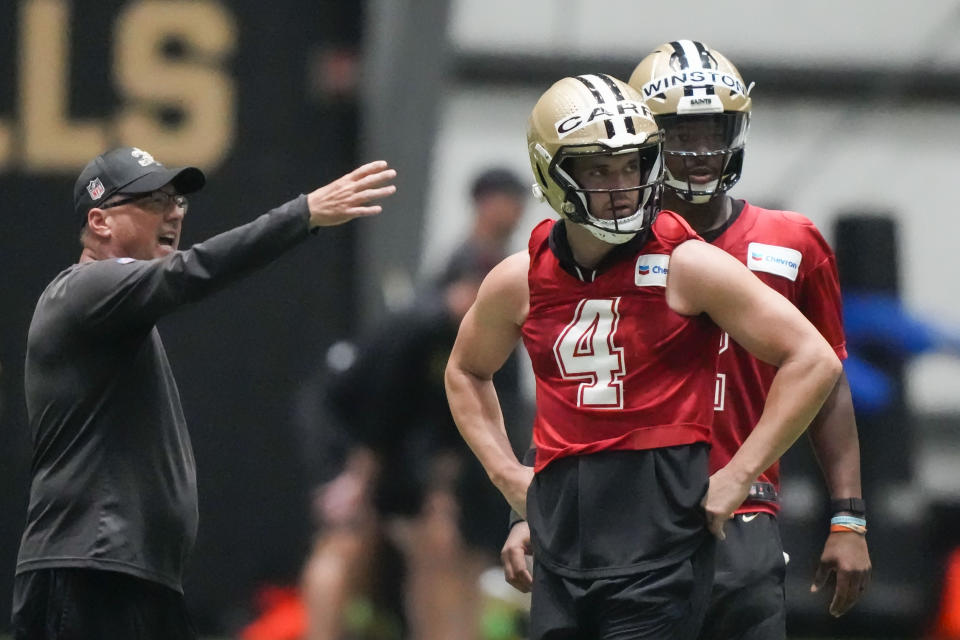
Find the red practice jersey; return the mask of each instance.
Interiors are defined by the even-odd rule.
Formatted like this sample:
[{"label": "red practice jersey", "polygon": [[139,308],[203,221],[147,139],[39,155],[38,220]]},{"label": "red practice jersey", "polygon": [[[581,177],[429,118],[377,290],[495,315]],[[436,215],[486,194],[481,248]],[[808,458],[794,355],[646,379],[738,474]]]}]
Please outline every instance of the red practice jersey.
[{"label": "red practice jersey", "polygon": [[521,331],[536,378],[536,414],[533,431],[537,472],[558,458],[614,450],[642,450],[710,441],[719,330],[707,316],[681,316],[670,309],[664,296],[670,255],[682,242],[699,237],[681,217],[666,211],[659,214],[646,237],[615,248],[598,272],[588,272],[564,260],[556,245],[558,235],[569,253],[562,226],[550,236],[555,221],[542,221],[531,233],[529,275],[530,309]]},{"label": "red practice jersey", "polygon": [[[795,305],[822,334],[841,360],[847,358],[842,321],[842,306],[835,257],[830,247],[811,221],[796,212],[766,210],[744,202],[742,211],[718,233],[705,233],[706,239],[746,264],[760,279]],[[715,393],[715,414],[710,462],[711,473],[725,466],[750,433],[760,417],[776,368],[756,359],[724,333],[720,340],[718,369]],[[776,506],[770,502],[748,502],[739,511],[764,511],[775,514]],[[779,462],[774,464],[758,480],[772,483],[779,491]]]}]

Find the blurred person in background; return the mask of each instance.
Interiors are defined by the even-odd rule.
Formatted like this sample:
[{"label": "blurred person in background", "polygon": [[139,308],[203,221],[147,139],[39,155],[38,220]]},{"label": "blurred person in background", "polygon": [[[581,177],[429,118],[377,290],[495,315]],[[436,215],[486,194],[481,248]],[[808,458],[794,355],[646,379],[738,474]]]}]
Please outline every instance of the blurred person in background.
[{"label": "blurred person in background", "polygon": [[[841,366],[829,345],[792,305],[760,282],[736,259],[702,241],[680,215],[659,211],[661,133],[636,90],[601,73],[561,79],[542,96],[531,113],[527,142],[538,191],[562,219],[542,221],[531,233],[528,251],[512,255],[492,270],[481,286],[477,301],[464,318],[446,370],[447,392],[457,427],[513,509],[529,515],[534,549],[531,619],[531,638],[694,638],[705,610],[713,578],[712,535],[723,538],[725,523],[750,492],[753,481],[804,431],[835,383]],[[708,475],[709,442],[720,333],[725,330],[778,370],[762,416],[726,467]],[[492,378],[522,337],[531,359],[537,386],[537,411],[533,429],[536,457],[534,470],[519,463],[510,446]]]},{"label": "blurred person in background", "polygon": [[[374,332],[360,339],[352,365],[332,375],[322,391],[325,419],[336,425],[314,425],[323,429],[334,428],[351,441],[342,472],[317,490],[313,508],[319,532],[303,572],[302,591],[307,611],[307,639],[336,640],[348,634],[344,612],[361,599],[371,600],[378,610],[400,605],[411,638],[446,640],[478,638],[481,601],[478,586],[479,573],[496,563],[508,509],[458,435],[451,420],[443,382],[443,373],[460,321],[473,302],[482,277],[506,255],[507,245],[525,209],[528,192],[513,172],[495,167],[479,174],[470,189],[475,211],[470,231],[434,279],[409,308],[387,317]],[[514,359],[496,378],[516,440],[522,447],[530,438]],[[386,576],[383,563],[399,550],[404,572],[401,603],[389,582],[399,576]]]},{"label": "blurred person in background", "polygon": [[484,274],[507,255],[510,240],[525,211],[530,192],[513,171],[502,167],[491,167],[478,174],[473,181],[470,191],[473,208],[471,228],[462,241],[450,254],[445,265],[440,271],[439,281],[451,281],[457,273],[469,270],[481,270]]},{"label": "blurred person in background", "polygon": [[307,240],[317,229],[380,213],[374,200],[393,194],[395,172],[382,160],[365,165],[323,187],[296,198],[249,222],[182,251],[177,249],[190,194],[201,189],[207,179],[197,167],[167,168],[142,149],[122,146],[94,158],[84,168],[74,186],[74,226],[80,230],[81,252],[78,263],[65,269],[46,287],[37,304],[26,341],[25,395],[33,445],[32,478],[27,516],[16,568],[12,622],[16,640],[107,638],[174,640],[195,638],[182,593],[182,573],[195,539],[198,513],[195,461],[176,383],[155,324],[164,316],[217,291]]},{"label": "blurred person in background", "polygon": [[[796,305],[829,342],[840,359],[846,358],[839,283],[833,251],[813,224],[799,213],[763,209],[726,194],[740,178],[753,100],[737,69],[720,53],[697,41],[681,40],[661,45],[639,63],[630,79],[664,132],[665,175],[662,208],[680,214],[702,238],[737,258],[765,283]],[[726,539],[719,545],[712,603],[703,626],[703,638],[785,639],[785,561],[778,526],[779,462],[764,470],[727,528]],[[865,537],[865,510],[861,492],[858,436],[849,386],[843,373],[808,432],[828,485],[833,516],[812,589],[835,583],[829,608],[831,615],[840,616],[856,603],[869,582],[871,565]],[[710,460],[711,474],[725,466],[748,436],[761,415],[776,369],[754,357],[725,333],[721,339]],[[522,589],[530,588],[522,559],[530,536],[524,523],[513,527],[502,555],[510,582]]]}]

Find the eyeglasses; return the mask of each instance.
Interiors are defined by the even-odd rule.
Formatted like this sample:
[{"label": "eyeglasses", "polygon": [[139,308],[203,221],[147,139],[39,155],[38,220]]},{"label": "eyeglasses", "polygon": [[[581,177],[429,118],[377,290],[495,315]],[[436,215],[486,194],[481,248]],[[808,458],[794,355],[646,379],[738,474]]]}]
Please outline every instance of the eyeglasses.
[{"label": "eyeglasses", "polygon": [[159,212],[164,212],[174,205],[186,211],[188,204],[188,200],[185,195],[175,194],[160,190],[151,192],[143,193],[102,205],[98,208],[103,209],[107,209],[137,202],[146,201],[143,206],[148,209]]}]

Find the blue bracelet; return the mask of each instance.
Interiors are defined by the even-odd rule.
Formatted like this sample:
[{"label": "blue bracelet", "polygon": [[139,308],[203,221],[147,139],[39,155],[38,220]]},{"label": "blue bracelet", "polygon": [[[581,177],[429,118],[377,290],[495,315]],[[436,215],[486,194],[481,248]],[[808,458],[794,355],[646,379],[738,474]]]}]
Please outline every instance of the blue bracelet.
[{"label": "blue bracelet", "polygon": [[831,525],[852,525],[860,527],[866,527],[866,519],[857,517],[845,515],[836,515],[831,518]]}]

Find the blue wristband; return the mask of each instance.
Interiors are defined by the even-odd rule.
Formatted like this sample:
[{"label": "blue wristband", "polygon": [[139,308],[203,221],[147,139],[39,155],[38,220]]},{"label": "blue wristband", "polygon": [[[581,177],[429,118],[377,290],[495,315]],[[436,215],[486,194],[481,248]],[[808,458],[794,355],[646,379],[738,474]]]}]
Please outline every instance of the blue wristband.
[{"label": "blue wristband", "polygon": [[853,516],[841,515],[831,517],[831,525],[851,525],[859,527],[866,527],[866,519]]}]

